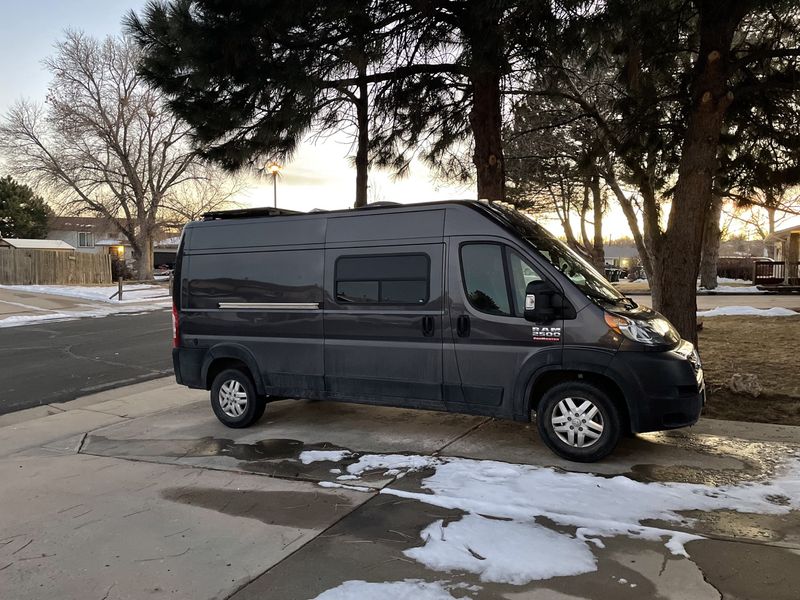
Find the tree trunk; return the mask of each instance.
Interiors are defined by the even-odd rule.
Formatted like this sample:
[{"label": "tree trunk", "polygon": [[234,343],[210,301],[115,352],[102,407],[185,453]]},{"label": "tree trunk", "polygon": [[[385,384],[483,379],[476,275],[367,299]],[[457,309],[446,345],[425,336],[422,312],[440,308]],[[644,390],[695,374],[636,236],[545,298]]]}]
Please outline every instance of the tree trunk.
[{"label": "tree trunk", "polygon": [[604,178],[614,194],[623,211],[631,231],[638,254],[648,280],[652,280],[652,274],[653,270],[648,249],[644,241],[635,210],[631,201],[624,193],[615,177],[613,173],[610,172],[605,174]]},{"label": "tree trunk", "polygon": [[[358,134],[357,143],[357,150],[355,162],[356,170],[356,193],[355,208],[367,206],[368,192],[369,146],[369,92],[367,82],[363,79],[358,86],[358,98],[356,104]],[[366,77],[366,61],[359,68],[359,77]]]},{"label": "tree trunk", "polygon": [[722,209],[722,197],[719,195],[714,195],[712,201],[711,209],[708,215],[703,236],[703,242],[702,255],[700,265],[700,287],[711,290],[716,288],[718,284],[717,279],[717,268],[721,238],[720,221]]},{"label": "tree trunk", "polygon": [[697,344],[696,306],[696,287],[705,222],[711,207],[713,180],[717,165],[718,146],[725,112],[733,97],[727,89],[729,54],[733,34],[745,12],[744,2],[733,2],[724,12],[709,0],[700,4],[700,45],[692,82],[693,103],[690,110],[679,163],[677,181],[667,229],[659,243],[658,251],[653,263],[655,286],[651,286],[655,308],[670,320],[683,338]]},{"label": "tree trunk", "polygon": [[133,255],[135,266],[136,275],[139,280],[146,281],[153,279],[153,240],[151,234],[140,234],[137,244],[133,246]]},{"label": "tree trunk", "polygon": [[505,200],[505,173],[501,134],[502,123],[501,110],[500,75],[493,72],[480,72],[472,76],[473,94],[473,104],[469,118],[474,140],[474,151],[473,160],[476,170],[478,198],[499,201]]},{"label": "tree trunk", "polygon": [[470,57],[469,76],[472,94],[472,104],[469,116],[470,127],[473,135],[474,147],[473,161],[476,169],[477,191],[478,198],[493,201],[505,201],[505,170],[502,140],[502,114],[501,75],[506,61],[504,33],[499,21],[506,9],[503,2],[465,2],[466,14],[462,31],[466,39]]},{"label": "tree trunk", "polygon": [[768,221],[768,230],[770,235],[775,234],[776,220],[776,209],[773,207],[767,207]]},{"label": "tree trunk", "polygon": [[605,274],[605,264],[604,243],[602,234],[603,212],[603,202],[599,176],[595,173],[591,178],[592,205],[594,232],[593,245],[591,253],[594,267],[602,274]]}]

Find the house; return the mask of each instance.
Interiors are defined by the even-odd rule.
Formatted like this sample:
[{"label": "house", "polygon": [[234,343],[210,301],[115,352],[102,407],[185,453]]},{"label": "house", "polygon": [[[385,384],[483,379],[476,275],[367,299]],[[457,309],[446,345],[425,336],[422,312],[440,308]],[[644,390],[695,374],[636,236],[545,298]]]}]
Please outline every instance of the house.
[{"label": "house", "polygon": [[76,217],[54,216],[48,220],[48,230],[47,240],[61,240],[71,245],[80,252],[89,253],[107,253],[108,245],[97,244],[101,241],[112,239],[118,240],[122,235],[118,228],[106,219],[95,217]]},{"label": "house", "polygon": [[108,219],[98,217],[62,216],[55,216],[49,218],[48,225],[49,229],[47,237],[48,240],[61,240],[73,246],[78,252],[96,254],[109,254],[117,258],[123,252],[126,262],[132,260],[132,252],[129,244],[120,230]]},{"label": "house", "polygon": [[800,221],[793,225],[782,228],[769,235],[766,240],[769,243],[773,244],[774,250],[774,256],[777,261],[786,261],[787,259],[791,262],[798,262],[798,254],[800,254]]},{"label": "house", "polygon": [[764,261],[756,264],[754,271],[754,279],[755,283],[791,291],[800,291],[800,221],[774,232],[766,238],[766,242],[773,244],[775,253],[775,260],[771,262]]},{"label": "house", "polygon": [[0,238],[0,248],[9,248],[31,250],[75,251],[76,248],[61,240],[14,238]]},{"label": "house", "polygon": [[625,270],[638,266],[640,262],[639,254],[636,247],[633,243],[627,243],[623,241],[612,241],[606,243],[604,248],[606,264]]}]

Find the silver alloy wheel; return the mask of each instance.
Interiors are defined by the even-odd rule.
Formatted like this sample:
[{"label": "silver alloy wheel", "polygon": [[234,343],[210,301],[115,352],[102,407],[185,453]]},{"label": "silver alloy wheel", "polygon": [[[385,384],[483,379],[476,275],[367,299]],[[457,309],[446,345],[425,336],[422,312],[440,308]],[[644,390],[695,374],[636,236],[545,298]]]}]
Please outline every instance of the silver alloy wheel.
[{"label": "silver alloy wheel", "polygon": [[221,410],[228,416],[234,418],[239,418],[246,411],[248,400],[247,393],[243,385],[235,379],[231,379],[224,382],[221,386],[219,392],[219,402]]},{"label": "silver alloy wheel", "polygon": [[582,398],[564,398],[554,407],[551,417],[552,427],[559,439],[570,446],[578,448],[587,448],[596,443],[602,435],[604,424],[602,415],[596,405],[590,401]]}]

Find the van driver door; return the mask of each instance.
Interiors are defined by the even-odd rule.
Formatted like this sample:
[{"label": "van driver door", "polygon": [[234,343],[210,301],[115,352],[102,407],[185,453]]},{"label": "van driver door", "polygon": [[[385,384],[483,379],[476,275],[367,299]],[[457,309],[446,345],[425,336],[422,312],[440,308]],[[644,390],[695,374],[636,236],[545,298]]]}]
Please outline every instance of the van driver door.
[{"label": "van driver door", "polygon": [[[514,247],[503,240],[463,237],[452,237],[449,245],[448,286],[450,293],[449,315],[452,333],[445,351],[445,366],[450,359],[455,362],[461,387],[446,386],[448,406],[451,410],[512,417],[514,410],[513,402],[521,374],[529,370],[534,362],[539,366],[560,364],[562,359],[562,342],[563,320],[559,319],[549,323],[533,323],[524,319],[525,288],[528,283],[544,278],[534,261],[525,256],[522,249]],[[447,347],[453,349],[449,357]]]}]

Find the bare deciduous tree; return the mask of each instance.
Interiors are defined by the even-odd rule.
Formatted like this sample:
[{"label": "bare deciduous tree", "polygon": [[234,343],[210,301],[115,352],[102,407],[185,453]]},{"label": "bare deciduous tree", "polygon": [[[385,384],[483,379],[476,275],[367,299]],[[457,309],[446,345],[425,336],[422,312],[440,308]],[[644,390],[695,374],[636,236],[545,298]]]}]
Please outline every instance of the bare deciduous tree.
[{"label": "bare deciduous tree", "polygon": [[234,199],[246,186],[245,176],[240,173],[228,173],[219,168],[203,164],[199,168],[193,167],[188,170],[195,176],[179,186],[174,187],[166,194],[158,214],[158,222],[163,229],[179,230],[188,222],[201,219],[204,214],[208,212],[229,209],[240,208],[241,204]]},{"label": "bare deciduous tree", "polygon": [[101,215],[118,226],[132,246],[138,276],[143,279],[152,277],[152,256],[153,236],[158,225],[158,214],[170,197],[183,185],[197,177],[195,154],[190,144],[188,128],[169,111],[162,95],[148,86],[137,73],[139,49],[127,39],[110,37],[100,41],[79,32],[71,31],[57,44],[55,54],[44,62],[53,77],[44,106],[21,101],[11,108],[0,128],[0,144],[5,149],[11,171],[43,190],[65,212]]}]

